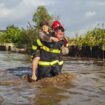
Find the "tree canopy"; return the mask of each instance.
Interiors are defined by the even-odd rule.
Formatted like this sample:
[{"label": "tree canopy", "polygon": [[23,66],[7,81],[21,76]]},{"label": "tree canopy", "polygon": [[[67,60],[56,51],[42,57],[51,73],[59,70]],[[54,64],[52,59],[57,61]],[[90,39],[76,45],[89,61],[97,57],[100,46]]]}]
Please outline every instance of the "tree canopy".
[{"label": "tree canopy", "polygon": [[36,27],[39,28],[40,26],[41,21],[42,22],[46,22],[47,21],[48,22],[52,20],[53,18],[48,12],[46,8],[43,6],[39,6],[33,16],[33,19],[32,20],[36,23]]}]

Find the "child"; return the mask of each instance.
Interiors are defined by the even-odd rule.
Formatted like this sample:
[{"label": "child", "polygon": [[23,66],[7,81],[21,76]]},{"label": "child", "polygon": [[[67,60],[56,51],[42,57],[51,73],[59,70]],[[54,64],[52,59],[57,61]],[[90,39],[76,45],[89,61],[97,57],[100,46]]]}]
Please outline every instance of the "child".
[{"label": "child", "polygon": [[[39,32],[39,37],[42,41],[53,42],[58,42],[59,41],[58,38],[54,37],[50,37],[49,34],[49,26],[47,22],[44,22],[40,24],[41,30]],[[36,72],[40,58],[40,50],[41,49],[37,50],[35,55],[32,61],[32,76],[31,79],[30,77],[31,81],[36,81],[37,79]]]},{"label": "child", "polygon": [[37,76],[38,80],[42,79],[43,78],[55,76],[61,73],[61,71],[63,64],[63,60],[61,58],[61,53],[60,55],[61,49],[61,48],[64,44],[64,39],[63,41],[64,33],[64,28],[60,26],[58,27],[57,27],[53,33],[53,34],[48,35],[50,36],[50,35],[58,39],[60,41],[56,42],[50,42],[52,43],[46,42],[42,42],[44,43],[48,43],[45,45],[49,46],[49,49],[50,47],[52,52],[54,49],[59,50],[59,53],[49,52],[45,51],[47,50],[40,49],[40,58],[39,65],[37,71]]}]

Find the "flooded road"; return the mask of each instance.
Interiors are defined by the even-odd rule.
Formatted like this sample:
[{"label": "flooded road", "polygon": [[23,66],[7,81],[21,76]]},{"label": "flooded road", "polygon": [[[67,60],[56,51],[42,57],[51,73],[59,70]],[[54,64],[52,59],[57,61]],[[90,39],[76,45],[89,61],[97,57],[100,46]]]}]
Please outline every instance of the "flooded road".
[{"label": "flooded road", "polygon": [[31,63],[29,62],[28,55],[20,54],[16,53],[0,52],[0,105],[105,105],[105,61],[101,60],[92,60],[68,58],[68,60],[66,60],[64,65],[63,68],[63,72],[73,73],[75,75],[76,79],[73,80],[71,85],[69,85],[54,87],[51,85],[46,86],[42,85],[37,85],[33,83],[29,83],[21,78],[22,75],[26,73],[30,73],[31,71]]}]

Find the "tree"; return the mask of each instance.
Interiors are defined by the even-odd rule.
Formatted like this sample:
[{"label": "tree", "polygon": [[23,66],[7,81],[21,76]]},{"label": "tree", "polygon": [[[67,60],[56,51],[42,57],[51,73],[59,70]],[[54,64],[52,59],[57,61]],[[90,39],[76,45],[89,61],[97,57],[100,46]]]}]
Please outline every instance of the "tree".
[{"label": "tree", "polygon": [[26,45],[27,49],[31,49],[32,44],[35,39],[36,41],[37,36],[38,38],[38,33],[34,27],[28,27],[28,29],[23,29],[21,33],[21,37],[19,41],[18,42],[18,43],[17,47],[21,46],[20,47],[23,45]]},{"label": "tree", "polygon": [[48,22],[54,19],[53,18],[53,17],[49,15],[48,11],[47,10],[44,6],[39,6],[35,13],[34,13],[32,21],[33,20],[36,24],[36,26],[39,30],[40,26],[41,21],[42,22],[46,22],[47,21]]},{"label": "tree", "polygon": [[104,48],[105,44],[105,29],[96,28],[92,30],[87,32],[83,37],[79,36],[75,37],[77,38],[72,39],[70,43],[73,43],[74,41],[75,45],[80,46],[78,47],[85,46],[86,45],[91,47],[92,48],[94,46],[98,46],[104,50],[105,50],[105,46]]},{"label": "tree", "polygon": [[2,33],[1,31],[0,36],[0,43],[4,43],[5,41],[5,33]]},{"label": "tree", "polygon": [[10,42],[15,43],[16,43],[20,40],[21,36],[20,37],[21,33],[21,30],[17,27],[13,26],[15,25],[11,25],[7,27],[6,32],[6,36],[5,36],[7,40],[7,42],[12,43]]}]

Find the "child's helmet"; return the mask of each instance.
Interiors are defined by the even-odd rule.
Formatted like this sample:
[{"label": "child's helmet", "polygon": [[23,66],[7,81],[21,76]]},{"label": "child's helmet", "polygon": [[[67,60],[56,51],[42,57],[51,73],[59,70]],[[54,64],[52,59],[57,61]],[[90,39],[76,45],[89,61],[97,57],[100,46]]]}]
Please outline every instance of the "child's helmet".
[{"label": "child's helmet", "polygon": [[58,27],[60,26],[63,27],[60,22],[56,20],[56,21],[53,22],[52,27],[54,30]]}]

